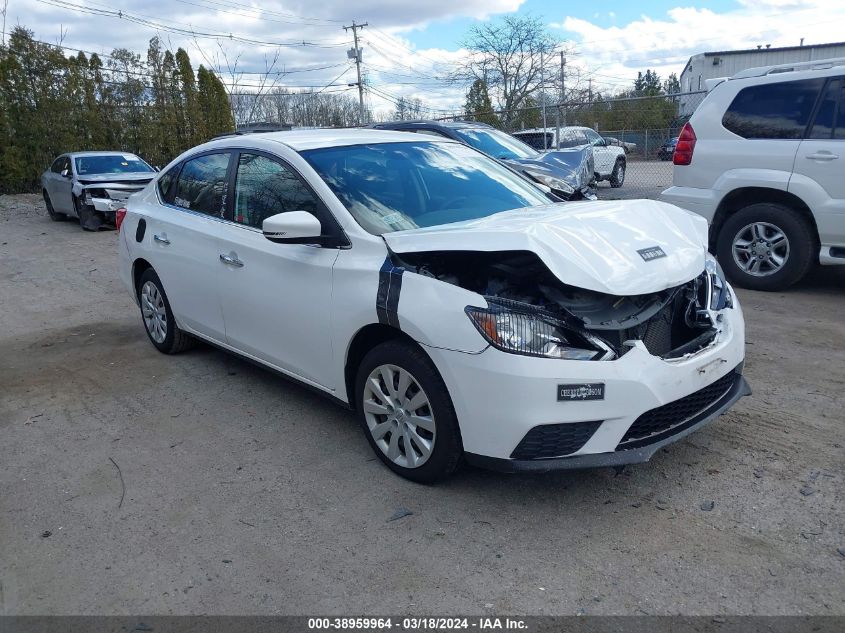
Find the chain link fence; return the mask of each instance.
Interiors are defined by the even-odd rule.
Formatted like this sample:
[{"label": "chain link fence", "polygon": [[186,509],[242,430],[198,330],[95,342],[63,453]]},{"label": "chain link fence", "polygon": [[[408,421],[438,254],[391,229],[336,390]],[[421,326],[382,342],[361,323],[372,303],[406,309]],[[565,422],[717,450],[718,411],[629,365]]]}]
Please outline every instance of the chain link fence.
[{"label": "chain link fence", "polygon": [[[594,145],[594,154],[597,160],[602,153],[607,156],[619,153],[618,147],[623,148],[626,165],[626,176],[622,186],[614,189],[606,179],[599,183],[598,196],[605,199],[638,198],[657,198],[660,192],[671,185],[673,140],[706,95],[705,91],[665,95],[608,99],[600,98],[586,101],[558,103],[484,113],[473,116],[460,116],[444,117],[440,120],[474,120],[494,125],[509,133],[514,134],[540,151],[572,146],[589,142]],[[601,137],[603,142],[587,132],[574,130],[574,127],[592,128]]]}]

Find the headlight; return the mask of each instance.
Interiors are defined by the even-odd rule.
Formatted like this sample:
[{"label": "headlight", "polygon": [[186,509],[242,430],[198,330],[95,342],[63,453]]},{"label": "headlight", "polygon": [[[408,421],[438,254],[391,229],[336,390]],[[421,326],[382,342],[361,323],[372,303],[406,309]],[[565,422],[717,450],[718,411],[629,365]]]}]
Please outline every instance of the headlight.
[{"label": "headlight", "polygon": [[572,186],[562,179],[538,172],[530,171],[525,172],[532,178],[541,183],[555,190],[563,192],[568,195],[573,194],[575,190]]},{"label": "headlight", "polygon": [[99,188],[91,188],[85,190],[84,198],[87,204],[92,204],[92,198],[96,198],[107,199],[110,197],[108,193],[105,189]]},{"label": "headlight", "polygon": [[733,307],[732,297],[722,269],[718,262],[713,256],[708,254],[705,263],[705,268],[708,274],[708,284],[709,308],[713,310],[718,311]]},{"label": "headlight", "polygon": [[506,352],[530,356],[574,360],[609,360],[615,357],[614,353],[605,343],[585,332],[579,332],[568,327],[562,322],[549,315],[514,302],[503,302],[499,304],[489,300],[490,308],[483,308],[468,306],[466,312],[484,338],[496,348]]}]

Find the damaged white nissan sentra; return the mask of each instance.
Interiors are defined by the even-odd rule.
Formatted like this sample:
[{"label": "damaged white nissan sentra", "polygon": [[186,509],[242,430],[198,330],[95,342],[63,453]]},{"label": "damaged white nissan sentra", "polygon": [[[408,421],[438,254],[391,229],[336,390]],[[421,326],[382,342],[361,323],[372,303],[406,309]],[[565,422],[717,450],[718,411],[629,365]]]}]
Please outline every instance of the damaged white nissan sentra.
[{"label": "damaged white nissan sentra", "polygon": [[410,479],[427,483],[452,473],[463,457],[471,463],[506,471],[612,466],[646,461],[659,449],[713,420],[750,391],[742,375],[745,323],[737,300],[708,250],[705,220],[668,204],[647,200],[556,203],[523,177],[473,149],[449,140],[373,130],[317,130],[234,136],[215,140],[181,155],[121,211],[120,274],[139,306],[150,341],[165,354],[182,351],[197,337],[294,378],[354,408],[373,450],[390,469]]}]

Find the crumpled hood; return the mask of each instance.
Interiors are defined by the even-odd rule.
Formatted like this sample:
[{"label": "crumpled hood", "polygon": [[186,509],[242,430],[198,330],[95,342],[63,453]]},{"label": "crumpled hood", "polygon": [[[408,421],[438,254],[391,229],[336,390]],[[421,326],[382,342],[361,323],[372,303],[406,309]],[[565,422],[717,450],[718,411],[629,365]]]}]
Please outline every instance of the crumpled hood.
[{"label": "crumpled hood", "polygon": [[[573,202],[512,210],[477,220],[391,233],[383,235],[388,247],[396,253],[443,251],[529,251],[535,253],[562,282],[577,287],[620,296],[653,293],[685,283],[704,271],[707,242],[707,220],[672,205],[654,200]],[[654,257],[653,247],[659,247],[666,256]]]},{"label": "crumpled hood", "polygon": [[540,160],[530,159],[505,159],[502,161],[515,169],[521,171],[538,173],[561,179],[575,189],[580,189],[583,184],[579,174],[572,170],[561,165],[546,163]]}]

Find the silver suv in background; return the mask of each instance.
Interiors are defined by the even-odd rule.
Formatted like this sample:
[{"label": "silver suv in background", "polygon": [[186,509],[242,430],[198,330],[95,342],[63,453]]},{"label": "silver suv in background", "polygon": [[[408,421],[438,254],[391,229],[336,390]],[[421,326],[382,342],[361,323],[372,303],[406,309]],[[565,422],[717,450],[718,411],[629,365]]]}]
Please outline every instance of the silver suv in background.
[{"label": "silver suv in background", "polygon": [[681,131],[673,156],[673,186],[662,193],[665,200],[704,216],[710,224],[711,251],[715,252],[728,278],[738,285],[757,290],[781,290],[800,280],[813,264],[845,265],[845,58],[818,61],[748,69],[715,86]]}]

